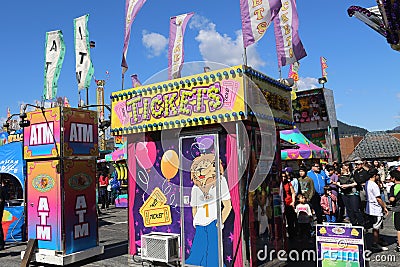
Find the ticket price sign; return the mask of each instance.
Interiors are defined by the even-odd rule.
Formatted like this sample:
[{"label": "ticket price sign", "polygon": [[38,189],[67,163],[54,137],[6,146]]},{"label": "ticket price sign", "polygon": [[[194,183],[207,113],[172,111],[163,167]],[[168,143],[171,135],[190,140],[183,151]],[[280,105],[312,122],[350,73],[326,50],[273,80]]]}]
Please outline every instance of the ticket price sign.
[{"label": "ticket price sign", "polygon": [[335,224],[327,224],[325,225],[317,225],[316,238],[318,258],[317,266],[328,267],[365,267],[364,248],[364,244],[363,227]]}]

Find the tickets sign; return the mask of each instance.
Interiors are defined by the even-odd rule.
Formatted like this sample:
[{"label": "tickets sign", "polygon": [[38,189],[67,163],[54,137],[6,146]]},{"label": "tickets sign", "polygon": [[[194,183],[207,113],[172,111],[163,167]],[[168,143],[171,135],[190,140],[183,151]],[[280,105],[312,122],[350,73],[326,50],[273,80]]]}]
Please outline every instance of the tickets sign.
[{"label": "tickets sign", "polygon": [[216,123],[222,120],[233,121],[241,119],[246,113],[245,111],[246,107],[244,97],[244,81],[241,66],[234,67],[215,71],[150,85],[138,87],[113,93],[111,97],[112,99],[112,116],[111,123],[112,133],[117,134],[130,131],[153,131],[161,129],[161,127],[178,128],[186,126],[199,124],[200,125]]},{"label": "tickets sign", "polygon": [[143,218],[145,228],[146,227],[161,226],[166,225],[170,225],[172,222],[170,206],[164,204],[168,201],[166,197],[157,186],[148,198],[139,211]]}]

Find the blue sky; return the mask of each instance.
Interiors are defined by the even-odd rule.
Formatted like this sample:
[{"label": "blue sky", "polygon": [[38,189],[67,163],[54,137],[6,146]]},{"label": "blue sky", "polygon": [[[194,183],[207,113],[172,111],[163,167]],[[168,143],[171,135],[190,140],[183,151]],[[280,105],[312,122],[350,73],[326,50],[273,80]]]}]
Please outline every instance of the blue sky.
[{"label": "blue sky", "polygon": [[[334,91],[338,119],[344,122],[366,128],[371,131],[392,129],[400,124],[400,96],[399,83],[394,81],[398,76],[399,52],[392,50],[384,38],[355,18],[350,18],[347,14],[347,8],[352,5],[367,7],[376,5],[375,0],[330,1],[326,0],[297,0],[300,24],[299,29],[300,37],[308,55],[300,61],[300,88],[318,87],[317,78],[321,76],[319,57],[324,56],[328,61],[328,82],[326,86]],[[74,107],[78,103],[78,91],[75,76],[75,61],[73,37],[73,19],[86,14],[90,14],[88,26],[91,40],[96,41],[96,48],[90,50],[96,79],[107,79],[105,89],[106,103],[112,91],[121,90],[121,59],[123,43],[124,12],[125,0],[113,1],[100,0],[92,1],[52,1],[48,0],[34,1],[6,1],[0,10],[0,21],[2,38],[0,44],[0,77],[3,95],[0,99],[0,117],[5,117],[7,107],[11,108],[12,113],[19,112],[20,103],[33,103],[41,98],[43,87],[45,32],[62,29],[66,46],[66,54],[58,85],[58,96],[67,96]],[[232,65],[243,64],[239,0],[147,0],[133,24],[129,49],[127,59],[129,66],[125,81],[125,89],[131,86],[129,75],[136,73],[142,82],[167,67],[167,50],[170,17],[189,12],[195,12],[184,35],[185,62],[206,60]],[[274,78],[279,78],[275,45],[272,25],[260,42],[248,48],[248,64]],[[89,91],[91,104],[95,103],[95,84],[93,81]],[[287,77],[288,67],[283,67],[282,76]]]}]

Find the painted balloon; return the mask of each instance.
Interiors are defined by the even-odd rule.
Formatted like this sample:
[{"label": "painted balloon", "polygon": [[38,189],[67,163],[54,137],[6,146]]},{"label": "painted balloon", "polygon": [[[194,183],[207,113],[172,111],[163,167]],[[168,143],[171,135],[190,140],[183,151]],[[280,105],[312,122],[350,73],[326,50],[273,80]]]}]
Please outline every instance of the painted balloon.
[{"label": "painted balloon", "polygon": [[156,147],[154,142],[138,142],[136,146],[136,157],[140,166],[145,169],[147,169],[151,168],[154,164],[156,157]]},{"label": "painted balloon", "polygon": [[197,137],[196,140],[199,146],[199,149],[208,149],[213,145],[214,141],[212,138],[208,137]]},{"label": "painted balloon", "polygon": [[177,154],[174,150],[167,150],[162,157],[161,162],[161,169],[162,173],[166,179],[170,180],[171,179],[177,174],[179,167],[179,158]]}]

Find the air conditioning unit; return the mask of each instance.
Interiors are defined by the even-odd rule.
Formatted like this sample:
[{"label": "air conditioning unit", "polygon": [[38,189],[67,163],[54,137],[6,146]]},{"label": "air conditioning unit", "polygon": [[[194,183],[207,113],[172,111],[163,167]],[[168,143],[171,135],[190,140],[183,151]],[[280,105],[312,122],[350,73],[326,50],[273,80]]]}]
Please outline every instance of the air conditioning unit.
[{"label": "air conditioning unit", "polygon": [[174,234],[158,232],[152,232],[152,233],[141,235],[141,256],[143,260],[163,262],[166,263],[173,262],[179,260],[179,234]]}]

